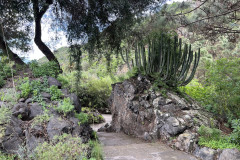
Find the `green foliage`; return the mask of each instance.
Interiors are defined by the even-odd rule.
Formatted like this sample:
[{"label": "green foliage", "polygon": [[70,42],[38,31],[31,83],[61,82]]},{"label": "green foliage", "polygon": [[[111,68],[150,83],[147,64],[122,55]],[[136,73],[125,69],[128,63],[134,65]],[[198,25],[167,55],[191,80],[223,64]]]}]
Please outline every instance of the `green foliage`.
[{"label": "green foliage", "polygon": [[25,77],[25,78],[18,81],[19,86],[17,87],[21,92],[20,97],[25,98],[27,98],[31,92],[32,90],[32,86],[31,85],[28,77]]},{"label": "green foliage", "polygon": [[0,88],[2,88],[5,84],[6,83],[3,77],[1,75],[0,78]]},{"label": "green foliage", "polygon": [[215,149],[221,149],[232,148],[236,148],[240,150],[240,145],[236,143],[238,143],[238,141],[231,141],[231,136],[233,135],[228,136],[222,135],[220,130],[219,130],[215,128],[210,128],[205,126],[201,126],[198,131],[199,135],[200,135],[199,140],[199,145],[209,147]]},{"label": "green foliage", "polygon": [[48,143],[46,142],[39,144],[35,150],[35,159],[44,160],[48,160],[51,156],[51,160],[65,160],[82,159],[85,157],[87,157],[87,150],[89,146],[90,145],[84,144],[81,142],[81,138],[77,137],[71,137],[73,136],[66,134],[61,135],[63,136],[55,136],[53,140]]},{"label": "green foliage", "polygon": [[179,87],[179,90],[182,92],[184,92],[191,96],[191,97],[197,101],[201,104],[206,107],[209,105],[213,105],[214,103],[212,98],[213,97],[211,96],[215,94],[214,90],[214,86],[203,86],[200,82],[199,84],[198,80],[194,79],[188,85]]},{"label": "green foliage", "polygon": [[19,99],[20,95],[14,88],[7,88],[1,91],[3,92],[0,92],[0,100],[3,101],[8,102],[12,104],[16,104],[18,99]]},{"label": "green foliage", "polygon": [[60,72],[59,68],[57,63],[53,61],[50,61],[41,65],[38,64],[37,61],[33,61],[30,63],[30,67],[32,71],[34,77],[49,76],[53,77],[57,77],[57,76]]},{"label": "green foliage", "polygon": [[32,127],[36,126],[37,125],[42,125],[46,123],[50,120],[51,116],[46,112],[43,114],[39,115],[34,118],[32,123],[31,126]]},{"label": "green foliage", "polygon": [[111,85],[113,82],[110,77],[100,78],[100,79],[91,77],[93,78],[88,78],[85,80],[83,81],[86,83],[82,83],[82,85],[79,94],[80,100],[82,105],[101,110],[101,108],[106,108],[107,106],[107,100],[109,97],[111,93]]},{"label": "green foliage", "polygon": [[[96,110],[91,108],[83,107],[82,109],[82,113],[87,114],[88,116],[88,122],[91,124],[104,122],[104,117]],[[82,115],[78,116],[81,117],[81,116]]]},{"label": "green foliage", "polygon": [[64,98],[64,100],[62,101],[60,101],[60,103],[58,107],[55,109],[59,112],[62,113],[66,116],[66,114],[72,111],[73,111],[74,107],[72,104],[71,100],[69,99],[71,98]]},{"label": "green foliage", "polygon": [[62,84],[62,88],[66,88],[69,87],[70,83],[69,85],[69,79],[67,79],[67,76],[63,74],[59,74],[57,78],[58,81]]},{"label": "green foliage", "polygon": [[211,140],[211,139],[215,140],[219,140],[221,137],[220,138],[221,134],[221,131],[215,128],[212,128],[214,129],[205,126],[201,126],[198,131],[199,134],[207,140]]},{"label": "green foliage", "polygon": [[62,94],[61,90],[60,89],[59,90],[57,86],[53,85],[49,88],[49,91],[51,95],[51,99],[52,101],[57,100],[59,100],[61,98]]},{"label": "green foliage", "polygon": [[5,154],[0,151],[0,159],[3,160],[14,160],[16,156],[14,155],[9,155]]},{"label": "green foliage", "polygon": [[240,145],[240,119],[237,119],[232,121],[232,125],[233,131],[230,136],[231,142],[235,143],[239,145]]},{"label": "green foliage", "polygon": [[96,141],[90,141],[89,144],[92,149],[91,152],[91,158],[95,158],[97,160],[103,160],[103,154],[101,145]]},{"label": "green foliage", "polygon": [[80,112],[82,113],[77,114],[79,113],[75,113],[75,117],[79,119],[79,123],[82,124],[88,123],[89,119],[87,118],[89,118],[87,113],[86,113]]},{"label": "green foliage", "polygon": [[232,119],[239,119],[240,117],[240,105],[239,107],[240,99],[240,77],[239,73],[240,67],[240,58],[234,58],[228,59],[224,58],[218,60],[207,67],[208,70],[206,78],[206,82],[208,86],[212,86],[214,87],[214,91],[216,94],[211,96],[216,104],[215,110],[223,116],[227,116],[227,117],[230,123]]},{"label": "green foliage", "polygon": [[10,109],[8,107],[2,106],[0,108],[0,140],[5,134],[5,124],[9,123],[11,117],[11,113],[12,114]]}]

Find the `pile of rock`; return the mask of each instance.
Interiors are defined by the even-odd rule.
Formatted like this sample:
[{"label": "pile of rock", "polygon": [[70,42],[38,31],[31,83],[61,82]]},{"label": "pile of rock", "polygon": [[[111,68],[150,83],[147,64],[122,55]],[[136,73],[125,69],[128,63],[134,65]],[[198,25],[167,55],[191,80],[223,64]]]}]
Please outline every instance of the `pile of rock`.
[{"label": "pile of rock", "polygon": [[[81,137],[84,144],[93,136],[91,127],[87,124],[78,125],[79,119],[75,118],[73,113],[64,116],[56,111],[53,107],[47,107],[49,106],[58,105],[58,101],[51,101],[51,94],[43,92],[42,97],[45,103],[45,108],[40,104],[36,102],[31,98],[25,99],[21,98],[17,104],[12,107],[12,114],[9,122],[6,126],[5,134],[1,140],[1,150],[7,153],[12,153],[16,154],[21,148],[26,148],[27,152],[31,152],[35,149],[38,144],[43,142],[52,140],[55,135],[60,135],[65,133]],[[77,95],[73,93],[70,94],[67,89],[62,89],[63,94],[62,98],[69,97],[73,102],[74,107],[76,112],[81,112],[81,107]],[[49,114],[49,121],[42,124],[40,123],[33,125],[35,116],[36,117],[45,114]],[[54,85],[58,86],[58,88],[61,88],[61,84],[54,78],[50,77],[48,79],[49,86]],[[5,103],[0,103],[0,105],[3,104]]]},{"label": "pile of rock", "polygon": [[195,155],[195,156],[205,160],[209,160],[218,159],[222,160],[226,157],[232,156],[232,160],[240,159],[240,152],[234,149],[214,150],[206,147],[202,148],[198,145],[198,130],[201,125],[209,126],[217,122],[211,119],[212,115],[205,111],[190,98],[183,98],[174,92],[164,90],[156,92],[152,90],[152,84],[146,77],[138,76],[137,78],[133,78],[120,83],[115,84],[112,86],[113,90],[109,102],[112,115],[112,119],[111,130],[118,132],[122,131],[127,134],[142,138],[146,140],[155,140],[160,139],[172,147]]}]

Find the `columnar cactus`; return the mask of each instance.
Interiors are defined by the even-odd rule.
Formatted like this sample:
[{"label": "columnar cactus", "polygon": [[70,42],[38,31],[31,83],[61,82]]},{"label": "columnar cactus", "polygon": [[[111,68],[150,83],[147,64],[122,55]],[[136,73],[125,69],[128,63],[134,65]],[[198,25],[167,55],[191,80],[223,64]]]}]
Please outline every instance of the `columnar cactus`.
[{"label": "columnar cactus", "polygon": [[190,45],[185,44],[182,50],[182,39],[175,36],[173,40],[168,36],[162,33],[161,36],[153,38],[148,39],[147,43],[140,42],[136,45],[135,50],[135,65],[132,59],[132,66],[138,67],[139,70],[142,70],[148,75],[156,74],[160,76],[161,80],[165,81],[168,85],[175,86],[180,86],[187,85],[193,78],[197,68],[199,62],[200,56],[200,49],[194,53]]}]

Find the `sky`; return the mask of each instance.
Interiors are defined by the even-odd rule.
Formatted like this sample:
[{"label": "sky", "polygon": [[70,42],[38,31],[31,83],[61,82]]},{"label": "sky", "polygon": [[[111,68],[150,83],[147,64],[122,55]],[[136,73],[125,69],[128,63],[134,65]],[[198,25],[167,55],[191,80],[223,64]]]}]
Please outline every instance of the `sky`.
[{"label": "sky", "polygon": [[[63,31],[58,31],[57,36],[60,38],[56,41],[57,40],[52,40],[56,37],[56,33],[50,30],[51,19],[47,16],[44,16],[42,20],[42,41],[53,51],[61,47],[68,46],[67,38],[66,37]],[[43,57],[44,57],[44,55],[38,48],[32,40],[33,48],[28,52],[28,56],[25,57],[29,60],[37,60]],[[168,0],[167,4],[170,4],[174,2],[178,2],[187,1],[185,0]],[[54,48],[50,47],[51,46],[54,46]]]}]

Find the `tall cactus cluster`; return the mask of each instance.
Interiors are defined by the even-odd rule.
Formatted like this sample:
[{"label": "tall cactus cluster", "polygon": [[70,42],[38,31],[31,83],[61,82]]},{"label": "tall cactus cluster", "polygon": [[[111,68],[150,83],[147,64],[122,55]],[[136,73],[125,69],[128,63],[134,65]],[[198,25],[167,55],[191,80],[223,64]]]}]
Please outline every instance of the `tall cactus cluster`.
[{"label": "tall cactus cluster", "polygon": [[148,40],[147,43],[140,42],[135,49],[135,63],[132,62],[132,66],[136,66],[139,70],[143,70],[147,75],[157,75],[160,79],[166,83],[171,86],[183,86],[188,84],[193,78],[197,68],[199,62],[200,56],[200,49],[198,49],[198,52],[193,53],[191,46],[186,44],[183,46],[181,37],[179,40],[177,36],[171,39],[168,35],[162,34],[156,38],[156,37]]}]

